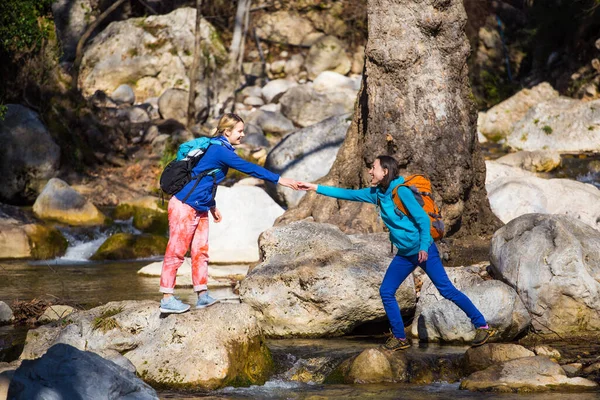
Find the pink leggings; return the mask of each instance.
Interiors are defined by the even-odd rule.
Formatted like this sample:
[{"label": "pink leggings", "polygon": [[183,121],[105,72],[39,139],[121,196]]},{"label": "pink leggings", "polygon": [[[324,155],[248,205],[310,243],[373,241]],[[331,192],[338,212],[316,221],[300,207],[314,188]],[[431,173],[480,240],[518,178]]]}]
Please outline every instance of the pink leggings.
[{"label": "pink leggings", "polygon": [[200,212],[188,205],[183,203],[174,196],[170,199],[168,206],[168,216],[170,236],[166,250],[160,280],[160,293],[174,293],[177,270],[183,262],[185,255],[191,244],[192,281],[194,291],[199,292],[207,289],[208,273],[208,239],[209,225],[208,212]]}]

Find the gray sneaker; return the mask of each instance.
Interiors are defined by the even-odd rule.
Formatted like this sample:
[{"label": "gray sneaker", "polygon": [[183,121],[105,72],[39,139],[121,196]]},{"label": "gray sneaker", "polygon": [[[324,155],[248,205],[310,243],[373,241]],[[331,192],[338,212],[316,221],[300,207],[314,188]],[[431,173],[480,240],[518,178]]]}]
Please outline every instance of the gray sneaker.
[{"label": "gray sneaker", "polygon": [[160,303],[160,307],[159,309],[161,313],[169,314],[170,313],[177,313],[177,314],[185,312],[189,310],[190,306],[182,302],[174,296],[171,296],[166,299],[161,299]]},{"label": "gray sneaker", "polygon": [[196,305],[196,309],[200,309],[208,307],[220,302],[220,300],[215,299],[211,297],[208,293],[209,292],[206,292],[201,295],[198,298]]}]

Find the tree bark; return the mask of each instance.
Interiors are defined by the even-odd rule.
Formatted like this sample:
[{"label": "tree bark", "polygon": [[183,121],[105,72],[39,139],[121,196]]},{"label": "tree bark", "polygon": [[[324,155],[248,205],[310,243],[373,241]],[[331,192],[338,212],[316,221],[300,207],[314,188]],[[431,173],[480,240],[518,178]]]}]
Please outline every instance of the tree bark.
[{"label": "tree bark", "polygon": [[195,124],[195,117],[196,111],[195,107],[196,89],[196,82],[198,77],[200,61],[202,52],[201,47],[202,36],[201,29],[202,13],[201,15],[202,0],[197,0],[196,5],[195,39],[195,44],[192,65],[190,71],[190,76],[188,105],[187,124],[189,128]]},{"label": "tree bark", "polygon": [[[488,236],[502,224],[491,212],[485,188],[485,164],[479,148],[476,132],[476,115],[468,78],[467,58],[470,50],[464,31],[467,17],[461,0],[368,0],[368,35],[362,84],[355,107],[353,121],[346,138],[328,175],[320,179],[319,183],[351,188],[369,187],[368,168],[379,154],[392,155],[399,161],[403,174],[420,172],[429,176],[448,231],[456,237],[464,235]],[[341,201],[309,193],[296,208],[287,211],[280,219],[281,224],[312,216],[316,221],[336,224],[347,233],[380,231],[382,227],[374,205]]]}]

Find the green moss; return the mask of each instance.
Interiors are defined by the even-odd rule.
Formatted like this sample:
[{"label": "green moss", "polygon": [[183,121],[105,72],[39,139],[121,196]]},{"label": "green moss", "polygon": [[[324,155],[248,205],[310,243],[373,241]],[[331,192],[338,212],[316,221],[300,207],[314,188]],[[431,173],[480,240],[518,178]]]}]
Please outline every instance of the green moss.
[{"label": "green moss", "polygon": [[32,258],[41,260],[42,259],[51,259],[63,255],[68,247],[68,243],[66,239],[57,228],[36,224],[28,226],[26,230],[29,240]]},{"label": "green moss", "polygon": [[534,125],[535,123],[537,125],[539,121],[539,119],[534,119],[533,123],[534,121]]},{"label": "green moss", "polygon": [[528,139],[528,135],[527,133],[523,133],[520,139],[520,140],[524,142],[525,141]]},{"label": "green moss", "polygon": [[138,55],[138,51],[137,48],[132,48],[128,50],[128,55],[129,53],[130,57],[136,57]]},{"label": "green moss", "polygon": [[90,259],[95,260],[120,260],[144,258],[164,254],[168,240],[163,236],[152,235],[148,234],[136,235],[124,233],[117,233],[107,239]]},{"label": "green moss", "polygon": [[119,329],[120,326],[116,320],[112,317],[122,312],[123,311],[122,306],[118,308],[113,308],[105,310],[101,315],[95,318],[92,323],[92,330],[101,330],[102,332],[106,332],[115,329]]},{"label": "green moss", "polygon": [[553,129],[550,126],[546,125],[542,127],[542,130],[548,135],[552,134],[553,133]]},{"label": "green moss", "polygon": [[168,40],[164,38],[161,38],[154,42],[149,43],[145,43],[144,47],[145,46],[148,49],[152,51],[155,51],[159,49],[168,43]]}]

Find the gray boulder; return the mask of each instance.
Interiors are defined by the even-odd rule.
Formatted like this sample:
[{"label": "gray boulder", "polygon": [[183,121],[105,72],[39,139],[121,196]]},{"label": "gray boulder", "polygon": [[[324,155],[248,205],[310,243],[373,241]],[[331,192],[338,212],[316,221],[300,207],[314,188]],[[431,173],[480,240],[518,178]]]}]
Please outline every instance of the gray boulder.
[{"label": "gray boulder", "polygon": [[8,392],[8,398],[18,400],[67,399],[120,399],[135,400],[158,399],[157,392],[133,373],[94,353],[80,350],[67,344],[55,344],[41,358],[34,360],[25,360],[14,373]]},{"label": "gray boulder", "polygon": [[494,365],[482,371],[475,372],[461,382],[460,388],[475,391],[520,392],[546,391],[558,388],[565,390],[584,390],[597,388],[598,384],[590,380],[582,378],[568,378],[562,368],[547,357],[536,356],[520,358]]},{"label": "gray boulder", "polygon": [[1,301],[0,302],[0,324],[9,322],[11,321],[13,317],[13,313],[11,309],[5,302]]},{"label": "gray boulder", "polygon": [[481,346],[469,348],[465,353],[465,357],[464,361],[467,369],[470,373],[477,371],[483,370],[496,364],[511,360],[526,357],[532,357],[536,355],[533,352],[520,345],[508,343],[488,343]]},{"label": "gray boulder", "polygon": [[[272,337],[305,337],[338,336],[350,332],[359,325],[384,318],[385,314],[379,294],[379,288],[386,270],[392,258],[389,252],[389,242],[385,234],[377,234],[357,236],[347,236],[333,225],[310,222],[305,220],[271,228],[259,237],[259,246],[262,257],[261,263],[254,267],[240,285],[240,295],[243,303],[250,305],[262,315],[262,326],[266,334]],[[416,298],[413,279],[409,277],[398,290],[397,299],[402,310],[407,313],[414,309]],[[388,251],[382,250],[387,245]]]},{"label": "gray boulder", "polygon": [[292,122],[280,113],[262,110],[258,110],[249,116],[248,121],[250,123],[258,125],[263,132],[282,136],[294,130],[295,128]]},{"label": "gray boulder", "polygon": [[[109,357],[116,357],[115,350],[130,361],[145,382],[167,388],[186,388],[193,387],[213,389],[239,382],[246,382],[250,384],[263,384],[271,370],[272,362],[269,352],[265,345],[254,311],[245,304],[218,304],[204,310],[161,318],[157,301],[124,301],[110,303],[96,308],[70,315],[67,326],[57,325],[46,325],[28,332],[25,346],[19,359],[26,360],[39,358],[55,344],[62,343]],[[126,360],[116,360],[123,365],[128,365]]]},{"label": "gray boulder", "polygon": [[135,101],[135,94],[132,88],[129,85],[123,84],[113,91],[110,97],[117,104],[126,104],[133,105]]},{"label": "gray boulder", "polygon": [[54,220],[71,225],[101,225],[106,221],[106,217],[90,202],[86,200],[83,196],[73,189],[65,182],[57,178],[52,178],[47,184],[42,192],[36,200],[33,206],[33,211],[39,218],[44,219]]},{"label": "gray boulder", "polygon": [[322,71],[333,71],[345,75],[349,72],[352,66],[352,61],[346,54],[345,49],[345,45],[338,39],[334,36],[324,36],[315,42],[310,49],[304,64],[308,74],[308,78],[314,80]]},{"label": "gray boulder", "polygon": [[283,10],[264,14],[255,22],[257,36],[267,40],[296,46],[301,45],[309,45],[313,43],[315,39],[315,31],[313,26],[309,20],[292,12]]},{"label": "gray boulder", "polygon": [[[345,138],[351,122],[351,115],[347,114],[342,116],[332,117],[321,122],[297,131],[287,136],[275,147],[269,152],[265,164],[266,168],[283,176],[303,181],[312,182],[326,175],[332,166],[338,151]],[[267,191],[278,203],[285,207],[293,207],[297,205],[305,194],[305,192],[297,191],[277,185],[267,184]]]},{"label": "gray boulder", "polygon": [[491,253],[491,261],[495,276],[503,280],[515,289],[532,316],[533,327],[540,332],[548,334],[556,333],[564,337],[590,332],[600,331],[600,232],[577,220],[567,216],[557,215],[528,214],[515,219],[497,231],[492,238]]},{"label": "gray boulder", "polygon": [[588,102],[561,97],[546,102],[540,103],[530,109],[524,118],[515,124],[513,131],[507,138],[507,144],[513,149],[533,151],[538,150],[547,150],[566,153],[598,152],[600,148],[600,99]]},{"label": "gray boulder", "polygon": [[265,99],[267,103],[274,103],[278,102],[281,96],[288,90],[293,87],[298,86],[296,82],[285,79],[276,79],[268,82],[262,89],[262,95]]},{"label": "gray boulder", "polygon": [[290,88],[280,99],[281,111],[285,116],[301,127],[306,127],[317,123],[331,117],[352,113],[358,91],[346,88],[335,91],[318,92],[313,87],[312,83],[302,85]]},{"label": "gray boulder", "polygon": [[478,120],[478,131],[482,133],[485,137],[491,140],[496,141],[503,139],[510,135],[514,127],[527,113],[532,107],[539,103],[553,99],[559,96],[558,92],[554,90],[550,84],[544,82],[531,89],[523,89],[513,96],[493,107],[485,113],[480,113]]},{"label": "gray boulder", "polygon": [[8,103],[6,115],[0,123],[0,174],[3,178],[0,187],[0,201],[20,205],[33,203],[45,183],[57,173],[60,162],[60,149],[51,136],[36,112],[22,106]]},{"label": "gray boulder", "polygon": [[178,89],[168,89],[159,97],[158,101],[159,113],[163,119],[173,119],[183,124],[187,124],[187,113],[189,97],[189,93],[187,91]]},{"label": "gray boulder", "polygon": [[548,172],[558,168],[561,164],[561,158],[559,152],[545,151],[519,151],[519,152],[508,154],[497,159],[496,162],[507,165],[518,167],[531,172]]}]

